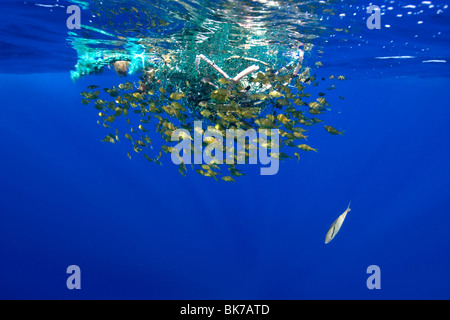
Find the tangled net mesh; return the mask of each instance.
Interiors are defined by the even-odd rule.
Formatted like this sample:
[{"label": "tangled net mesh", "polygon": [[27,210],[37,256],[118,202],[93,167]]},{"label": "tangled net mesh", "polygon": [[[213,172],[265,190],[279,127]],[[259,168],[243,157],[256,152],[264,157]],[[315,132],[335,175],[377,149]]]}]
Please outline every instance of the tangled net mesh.
[{"label": "tangled net mesh", "polygon": [[[238,48],[231,53],[227,50],[221,50],[220,41],[214,38],[223,36],[217,33],[213,38],[199,44],[193,42],[178,50],[166,50],[156,47],[145,38],[127,39],[123,49],[94,48],[77,38],[71,39],[80,57],[72,76],[74,80],[87,75],[100,72],[107,67],[113,67],[119,76],[133,76],[110,88],[100,88],[95,85],[89,86],[87,91],[81,92],[83,105],[93,104],[99,112],[99,123],[110,131],[102,141],[115,144],[123,137],[131,142],[134,152],[157,164],[162,164],[163,153],[172,153],[174,145],[172,136],[177,129],[194,130],[194,121],[201,121],[206,129],[214,129],[225,137],[227,130],[234,129],[277,129],[281,137],[277,150],[270,153],[273,158],[282,160],[290,158],[292,153],[298,160],[302,151],[318,151],[305,143],[308,127],[322,122],[319,117],[330,106],[322,92],[316,98],[307,92],[308,86],[319,84],[316,78],[304,64],[313,47],[311,43],[300,43],[296,50],[282,53],[278,46],[264,45]],[[230,181],[243,174],[236,163],[219,164],[213,160],[208,163],[190,165],[194,171],[203,176]],[[153,148],[152,140],[155,129],[166,143],[160,148]],[[116,124],[123,118],[129,127],[126,132],[119,132]],[[251,156],[251,146],[248,142],[243,151],[247,164]],[[189,167],[182,160],[178,167],[181,174],[186,175]],[[335,135],[343,133],[330,126],[324,126],[328,132]],[[203,148],[213,143],[215,139],[204,139]],[[157,20],[162,28],[167,24],[161,20]],[[330,79],[344,80],[342,76]],[[119,37],[120,41],[125,41],[125,37]],[[327,89],[334,90],[334,84]],[[130,151],[127,155],[132,158]],[[293,152],[286,149],[292,148]]]}]

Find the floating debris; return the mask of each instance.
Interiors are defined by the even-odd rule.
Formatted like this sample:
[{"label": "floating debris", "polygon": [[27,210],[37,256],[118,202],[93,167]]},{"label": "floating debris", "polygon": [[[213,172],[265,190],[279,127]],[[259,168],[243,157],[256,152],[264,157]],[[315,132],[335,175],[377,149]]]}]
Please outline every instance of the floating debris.
[{"label": "floating debris", "polygon": [[130,62],[128,61],[115,61],[113,64],[113,66],[116,72],[119,76],[127,76],[129,69]]},{"label": "floating debris", "polygon": [[[157,59],[142,63],[139,79],[127,81],[99,90],[97,85],[90,85],[87,91],[81,93],[81,103],[85,105],[92,104],[99,111],[100,123],[110,130],[115,127],[128,126],[128,133],[122,133],[126,140],[130,141],[134,152],[147,161],[161,165],[167,156],[178,160],[177,166],[181,175],[186,176],[191,167],[197,174],[220,181],[235,182],[235,178],[245,174],[235,166],[250,163],[264,146],[271,158],[283,161],[293,158],[300,161],[300,151],[318,151],[308,145],[298,143],[307,139],[308,128],[323,121],[320,116],[330,108],[330,100],[323,91],[314,96],[307,91],[309,85],[318,86],[320,80],[302,65],[304,52],[300,50],[299,59],[276,70],[274,63],[247,56],[232,56],[228,58],[217,55],[214,61],[202,54],[195,54],[189,59],[175,51],[159,55]],[[187,150],[191,150],[194,156],[203,156],[203,149],[212,150],[225,142],[219,137],[226,137],[227,131],[242,132],[252,129],[256,131],[261,129],[276,130],[282,139],[276,145],[259,137],[249,139],[243,150],[236,150],[232,157],[234,164],[223,163],[214,158],[206,164],[194,163],[180,154],[176,155],[176,142],[181,140]],[[136,64],[130,59],[117,55],[107,60],[120,77],[135,73]],[[109,134],[102,141],[112,143],[119,142],[119,133],[116,128],[116,135]],[[204,136],[204,129],[196,127],[196,121],[201,121],[208,132],[215,132],[216,135]],[[330,133],[336,135],[343,133],[325,124],[325,129]],[[152,144],[155,132],[161,136],[162,143]],[[228,168],[227,174],[222,175],[223,167]],[[319,68],[323,64],[318,61],[314,64]],[[165,24],[153,21],[157,27]],[[330,84],[329,90],[335,90],[334,84]],[[196,142],[195,136],[200,136],[200,143]],[[336,79],[332,75],[325,81]],[[344,80],[343,75],[336,80]],[[128,151],[127,156],[132,159]]]}]

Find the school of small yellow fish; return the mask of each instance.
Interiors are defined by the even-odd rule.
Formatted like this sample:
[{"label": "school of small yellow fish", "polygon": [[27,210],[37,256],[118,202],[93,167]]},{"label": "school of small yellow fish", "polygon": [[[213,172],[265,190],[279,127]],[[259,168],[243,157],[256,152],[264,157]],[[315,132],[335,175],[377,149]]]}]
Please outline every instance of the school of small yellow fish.
[{"label": "school of small yellow fish", "polygon": [[[148,161],[159,164],[163,154],[172,152],[171,139],[173,131],[179,128],[193,131],[193,121],[199,120],[222,132],[224,137],[226,129],[278,129],[281,137],[279,154],[273,156],[283,160],[290,157],[287,153],[281,152],[283,145],[304,151],[318,151],[302,141],[306,140],[307,127],[323,122],[315,117],[326,111],[328,104],[322,93],[315,101],[307,103],[305,99],[310,98],[310,94],[304,92],[305,87],[315,81],[314,76],[310,76],[308,68],[300,75],[294,78],[287,74],[282,76],[270,69],[265,72],[258,72],[246,81],[231,84],[230,80],[222,78],[216,80],[208,79],[208,83],[199,79],[186,79],[184,88],[169,85],[163,86],[155,76],[154,71],[146,71],[137,84],[127,81],[111,88],[104,88],[102,94],[94,84],[88,87],[89,91],[82,92],[82,105],[93,103],[101,119],[97,122],[110,130],[118,118],[124,118],[130,130],[121,134],[132,143],[134,152],[143,155]],[[221,174],[219,165],[205,164],[194,170],[199,174],[216,179]],[[167,143],[158,151],[152,149],[151,132],[156,130]],[[234,177],[244,174],[233,165],[228,165],[228,174],[223,175],[222,180],[232,182]],[[115,143],[119,141],[120,134],[118,128],[104,137],[103,142]],[[332,135],[344,134],[331,126],[325,124],[324,129]],[[187,166],[181,163],[179,167],[180,174],[187,175]],[[254,88],[269,88],[263,92],[251,93]],[[300,152],[294,152],[296,159],[300,159]],[[205,140],[205,146],[212,141]]]},{"label": "school of small yellow fish", "polygon": [[[101,88],[92,84],[81,95],[83,105],[93,104],[100,118],[98,122],[110,131],[102,141],[115,144],[123,137],[132,144],[132,150],[126,154],[131,159],[133,155],[142,156],[150,162],[161,165],[165,153],[170,161],[170,154],[175,143],[171,141],[172,132],[180,128],[193,132],[195,121],[202,121],[204,128],[219,130],[225,136],[226,129],[278,129],[280,136],[279,153],[270,155],[282,161],[291,157],[291,153],[299,161],[302,152],[317,151],[316,147],[306,144],[308,127],[322,123],[320,115],[329,109],[330,105],[325,97],[326,93],[320,92],[317,98],[312,97],[306,90],[309,85],[318,86],[319,82],[307,67],[291,64],[279,69],[255,57],[234,56],[216,59],[215,63],[202,55],[197,55],[195,61],[186,62],[184,58],[174,52],[162,56],[164,63],[160,68],[146,67],[139,71],[139,79],[126,81],[110,88]],[[177,167],[180,173],[186,177],[189,167],[198,174],[218,180],[234,182],[234,178],[245,174],[234,164],[198,164],[187,166],[183,162]],[[111,65],[120,76],[127,76],[128,61],[114,61]],[[154,131],[160,134],[165,144],[159,149],[153,148],[152,141]],[[341,135],[344,133],[329,125],[325,125],[324,130],[333,135]],[[345,76],[330,76],[329,80],[345,80]],[[246,159],[249,157],[250,145],[245,148]],[[204,147],[215,139],[204,139]],[[322,62],[316,62],[314,67],[322,67]],[[123,133],[117,127],[128,127]],[[228,77],[227,74],[237,74],[235,78]],[[120,121],[125,122],[126,126],[116,124]],[[199,65],[200,58],[207,62]],[[335,90],[334,84],[326,89]],[[287,150],[292,147],[293,152]],[[217,66],[223,66],[223,70]]]}]

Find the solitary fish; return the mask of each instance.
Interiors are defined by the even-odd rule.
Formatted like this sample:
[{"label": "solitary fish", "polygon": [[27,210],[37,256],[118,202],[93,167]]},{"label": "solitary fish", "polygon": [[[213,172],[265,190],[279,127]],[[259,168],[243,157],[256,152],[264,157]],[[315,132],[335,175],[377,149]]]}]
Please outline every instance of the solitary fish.
[{"label": "solitary fish", "polygon": [[329,132],[330,134],[337,135],[343,135],[343,132],[341,132],[334,128],[330,126],[327,125],[325,126],[324,127],[328,133]]},{"label": "solitary fish", "polygon": [[351,202],[350,202],[347,209],[335,220],[328,231],[326,235],[325,242],[325,244],[329,243],[335,236],[339,231],[346,217],[347,213],[351,211],[350,206]]}]

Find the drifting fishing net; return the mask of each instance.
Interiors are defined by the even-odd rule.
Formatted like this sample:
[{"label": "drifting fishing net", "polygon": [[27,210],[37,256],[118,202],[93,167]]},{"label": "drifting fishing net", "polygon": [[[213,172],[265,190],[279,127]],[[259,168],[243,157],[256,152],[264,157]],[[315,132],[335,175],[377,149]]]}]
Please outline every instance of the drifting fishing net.
[{"label": "drifting fishing net", "polygon": [[[269,155],[276,160],[291,158],[292,152],[286,151],[286,147],[292,147],[294,156],[299,160],[301,151],[317,151],[305,143],[308,127],[323,122],[317,117],[328,109],[329,105],[322,92],[317,98],[307,92],[307,88],[318,83],[307,65],[313,44],[297,41],[287,47],[282,42],[268,41],[261,36],[256,36],[244,28],[237,28],[243,33],[236,35],[228,24],[207,28],[207,34],[186,29],[175,29],[172,22],[157,18],[148,11],[142,12],[137,7],[119,9],[119,12],[143,21],[163,34],[171,34],[163,39],[155,39],[136,32],[131,36],[118,35],[93,27],[86,28],[105,37],[114,37],[114,41],[90,41],[75,35],[71,40],[78,52],[79,60],[72,74],[74,80],[87,75],[100,72],[106,68],[114,68],[119,76],[128,76],[125,81],[109,88],[102,88],[92,85],[83,94],[82,104],[92,104],[99,111],[100,123],[110,131],[102,141],[116,143],[123,137],[130,141],[135,154],[142,155],[150,162],[161,164],[163,153],[172,154],[177,140],[192,140],[196,121],[202,123],[202,129],[216,132],[215,136],[202,139],[200,148],[224,143],[218,136],[225,137],[228,130],[276,130],[280,137],[276,147],[267,145],[267,141],[250,136],[256,146],[256,150],[262,147],[270,149]],[[249,140],[243,148],[232,156],[234,161],[226,163],[216,156],[203,163],[195,163],[177,153],[179,171],[186,176],[190,163],[194,171],[201,175],[217,179],[220,175],[224,181],[235,181],[232,177],[243,175],[237,167],[239,156],[243,156],[247,164],[256,153]],[[155,129],[166,143],[160,150],[153,149],[152,140]],[[123,118],[130,129],[121,133],[114,125]],[[192,141],[188,141],[190,150],[198,153],[203,153]],[[338,130],[326,125],[325,130],[333,134],[342,134]],[[193,134],[187,137],[179,134],[180,130]],[[115,40],[117,46],[110,48],[107,44],[112,45]]]}]

